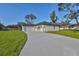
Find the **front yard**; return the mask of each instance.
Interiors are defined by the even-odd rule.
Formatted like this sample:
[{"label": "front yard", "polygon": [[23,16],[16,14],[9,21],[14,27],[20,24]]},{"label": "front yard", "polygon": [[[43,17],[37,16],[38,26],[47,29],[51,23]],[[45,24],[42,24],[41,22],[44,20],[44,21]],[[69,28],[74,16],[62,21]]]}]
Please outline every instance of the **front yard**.
[{"label": "front yard", "polygon": [[57,34],[66,36],[79,39],[79,31],[77,30],[62,30],[58,31],[48,31],[48,33]]},{"label": "front yard", "polygon": [[0,56],[16,56],[20,54],[21,50],[23,47],[27,39],[27,38],[26,34],[21,31],[17,30],[15,31],[0,31]]}]

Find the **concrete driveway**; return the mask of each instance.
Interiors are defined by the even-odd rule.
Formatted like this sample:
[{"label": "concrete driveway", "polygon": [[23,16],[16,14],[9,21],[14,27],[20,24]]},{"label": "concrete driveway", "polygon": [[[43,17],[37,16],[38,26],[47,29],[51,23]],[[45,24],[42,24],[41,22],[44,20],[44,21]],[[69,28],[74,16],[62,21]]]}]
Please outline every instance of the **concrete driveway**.
[{"label": "concrete driveway", "polygon": [[72,38],[59,35],[46,33],[38,32],[29,32],[27,33],[28,35],[28,39],[25,45],[20,54],[20,56],[79,56],[79,40],[77,39]]}]

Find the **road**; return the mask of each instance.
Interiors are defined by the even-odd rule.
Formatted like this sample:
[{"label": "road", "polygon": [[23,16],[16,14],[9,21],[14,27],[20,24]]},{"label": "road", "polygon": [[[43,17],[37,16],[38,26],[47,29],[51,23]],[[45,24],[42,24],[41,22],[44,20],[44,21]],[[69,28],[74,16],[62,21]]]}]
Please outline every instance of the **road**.
[{"label": "road", "polygon": [[77,39],[72,38],[68,37],[55,34],[52,34],[40,32],[27,32],[28,36],[28,39],[25,45],[20,54],[20,56],[79,56],[79,40]]}]

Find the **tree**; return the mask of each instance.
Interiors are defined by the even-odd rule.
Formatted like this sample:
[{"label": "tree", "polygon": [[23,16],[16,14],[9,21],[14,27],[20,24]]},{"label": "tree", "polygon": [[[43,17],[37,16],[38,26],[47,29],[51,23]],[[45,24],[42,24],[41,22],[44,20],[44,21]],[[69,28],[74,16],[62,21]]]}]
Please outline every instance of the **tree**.
[{"label": "tree", "polygon": [[[73,8],[79,6],[79,4],[77,3],[72,4],[70,3],[58,3],[58,10],[61,11],[66,11],[68,13],[63,17],[68,19],[66,20],[70,22],[74,19],[75,19],[77,24],[79,24],[78,20],[79,14],[79,9],[75,8],[77,9]],[[70,19],[70,20],[69,21],[69,19]]]},{"label": "tree", "polygon": [[18,28],[18,26],[16,25],[8,25],[5,27],[9,29],[7,30],[17,30]]},{"label": "tree", "polygon": [[55,29],[55,25],[57,21],[58,17],[56,16],[55,11],[52,11],[50,15],[51,20],[54,25],[54,31]]},{"label": "tree", "polygon": [[22,29],[22,26],[28,25],[24,22],[18,22],[17,25],[20,30]]},{"label": "tree", "polygon": [[25,18],[27,20],[25,20],[28,24],[32,24],[33,22],[31,21],[37,18],[35,15],[31,14],[28,15],[26,15]]},{"label": "tree", "polygon": [[[78,19],[79,15],[79,11],[78,10],[76,11],[69,11],[71,12],[67,14],[63,17],[68,19],[66,20],[69,22],[70,22],[74,19],[75,19],[77,24],[79,24]],[[68,20],[69,19],[71,20]]]},{"label": "tree", "polygon": [[4,25],[0,23],[0,30],[4,30],[5,26]]},{"label": "tree", "polygon": [[66,11],[70,10],[71,4],[69,3],[58,3],[58,10],[61,11]]}]

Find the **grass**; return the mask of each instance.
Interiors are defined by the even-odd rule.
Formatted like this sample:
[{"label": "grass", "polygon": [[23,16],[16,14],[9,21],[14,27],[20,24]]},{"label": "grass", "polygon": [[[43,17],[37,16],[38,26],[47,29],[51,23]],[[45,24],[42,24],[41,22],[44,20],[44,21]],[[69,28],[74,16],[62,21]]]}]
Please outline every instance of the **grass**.
[{"label": "grass", "polygon": [[0,56],[18,56],[20,53],[27,39],[26,37],[28,36],[24,35],[26,34],[21,31],[17,30],[15,31],[0,31]]},{"label": "grass", "polygon": [[58,34],[70,37],[79,39],[79,31],[77,30],[62,30],[58,31],[48,31],[48,33]]}]

